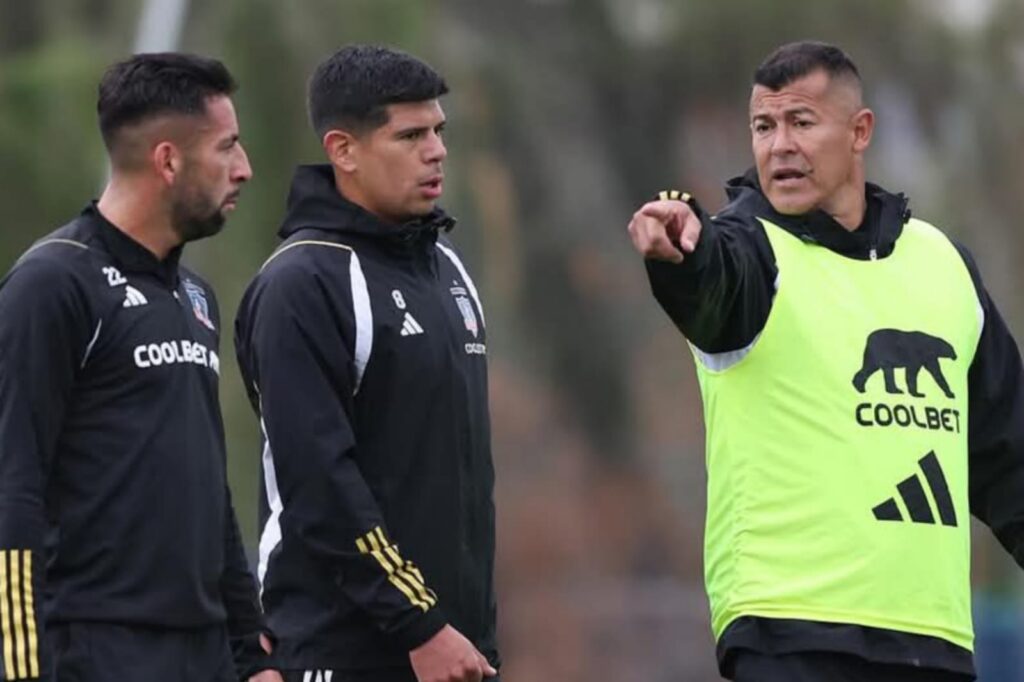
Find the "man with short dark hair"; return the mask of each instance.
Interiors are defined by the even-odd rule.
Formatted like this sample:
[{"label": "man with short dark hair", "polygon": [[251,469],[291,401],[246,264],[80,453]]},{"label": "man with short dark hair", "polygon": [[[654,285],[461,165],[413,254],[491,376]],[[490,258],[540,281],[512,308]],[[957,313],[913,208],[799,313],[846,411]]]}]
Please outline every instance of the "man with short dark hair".
[{"label": "man with short dark hair", "polygon": [[259,567],[263,605],[279,643],[275,652],[287,679],[302,682],[470,682],[497,675],[498,657],[495,634],[493,469],[490,448],[484,313],[476,287],[445,235],[455,222],[434,204],[442,194],[445,116],[438,99],[449,90],[442,77],[411,55],[380,47],[350,45],[319,64],[309,83],[309,116],[330,164],[297,169],[280,235],[284,240],[247,289],[237,317],[236,349],[244,380],[264,431],[263,465],[265,492]]},{"label": "man with short dark hair", "polygon": [[970,513],[986,523],[1019,563],[1024,561],[1024,382],[1019,352],[966,249],[926,222],[911,218],[906,199],[865,181],[864,156],[874,131],[875,115],[863,105],[859,71],[841,49],[819,42],[800,42],[778,48],[757,70],[749,103],[755,169],[728,184],[729,205],[712,218],[688,195],[673,191],[641,207],[628,227],[635,247],[644,256],[654,295],[688,341],[695,357],[707,424],[708,503],[704,571],[722,675],[741,682],[836,680],[949,682],[974,679],[970,586]]},{"label": "man with short dark hair", "polygon": [[184,243],[218,233],[251,173],[230,97],[236,85],[221,62],[188,54],[140,54],[110,67],[99,84],[98,118],[111,163],[111,177],[101,197],[72,221],[32,245],[0,283],[0,655],[4,680],[211,682],[280,680],[261,648],[262,622],[255,587],[243,551],[227,485],[224,434],[218,402],[220,317],[212,290],[195,274],[179,264]]}]

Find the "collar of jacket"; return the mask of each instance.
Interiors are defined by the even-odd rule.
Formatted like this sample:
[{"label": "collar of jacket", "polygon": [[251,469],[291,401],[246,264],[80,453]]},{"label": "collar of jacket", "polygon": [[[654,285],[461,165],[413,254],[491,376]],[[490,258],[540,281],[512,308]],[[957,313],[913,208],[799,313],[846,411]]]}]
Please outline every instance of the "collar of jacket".
[{"label": "collar of jacket", "polygon": [[157,277],[169,287],[174,288],[178,285],[180,259],[183,251],[183,245],[174,248],[162,262],[149,250],[113,224],[99,210],[95,199],[82,211],[82,215],[89,223],[119,267],[126,272],[138,272],[151,274]]},{"label": "collar of jacket", "polygon": [[375,240],[388,248],[409,252],[420,250],[435,243],[439,232],[452,230],[456,221],[438,207],[426,215],[397,226],[385,223],[362,207],[346,199],[337,191],[332,168],[329,164],[299,165],[295,172],[288,198],[286,215],[278,234],[283,240],[299,230],[310,229],[357,235]]},{"label": "collar of jacket", "polygon": [[864,220],[856,230],[847,230],[826,212],[819,210],[800,215],[784,215],[776,212],[761,190],[755,169],[751,168],[744,175],[732,179],[725,185],[729,203],[719,215],[734,213],[763,217],[805,241],[818,244],[847,257],[864,260],[874,257],[883,258],[891,254],[905,224],[911,217],[907,198],[902,194],[893,194],[874,184],[867,183],[865,189],[867,202]]}]

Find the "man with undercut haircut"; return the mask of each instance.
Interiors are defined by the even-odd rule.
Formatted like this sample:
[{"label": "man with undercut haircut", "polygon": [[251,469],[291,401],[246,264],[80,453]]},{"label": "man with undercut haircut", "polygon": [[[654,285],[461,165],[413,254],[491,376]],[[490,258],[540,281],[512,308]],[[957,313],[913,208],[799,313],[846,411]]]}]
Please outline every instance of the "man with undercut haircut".
[{"label": "man with undercut haircut", "polygon": [[711,217],[688,194],[670,191],[639,209],[628,227],[635,247],[644,257],[654,295],[687,340],[695,357],[707,428],[708,505],[705,544],[705,576],[721,673],[739,682],[868,681],[950,682],[974,679],[970,578],[970,515],[985,522],[1018,563],[1024,564],[1024,378],[1019,351],[967,251],[932,225],[911,217],[906,198],[865,181],[864,159],[876,118],[863,103],[859,70],[842,50],[819,42],[799,42],[776,49],[756,71],[750,102],[750,125],[755,168],[727,184],[728,206]]},{"label": "man with undercut haircut", "polygon": [[32,245],[0,283],[0,671],[4,680],[48,680],[62,682],[280,682],[267,657],[255,584],[246,563],[227,485],[224,434],[218,402],[220,316],[213,293],[205,282],[179,262],[184,244],[219,232],[251,173],[230,97],[235,83],[221,62],[188,54],[141,54],[109,67],[99,85],[98,122],[110,159],[111,177],[101,196],[72,221]]},{"label": "man with undercut haircut", "polygon": [[496,676],[499,663],[495,634],[493,469],[490,450],[485,321],[478,290],[446,234],[455,224],[435,203],[442,194],[445,116],[438,99],[448,91],[443,78],[419,59],[384,47],[348,46],[319,64],[309,83],[309,117],[330,163],[299,167],[293,180],[279,245],[246,291],[236,321],[236,349],[245,382],[264,431],[263,467],[265,490],[259,568],[263,605],[279,643],[275,652],[289,682],[473,682]]}]

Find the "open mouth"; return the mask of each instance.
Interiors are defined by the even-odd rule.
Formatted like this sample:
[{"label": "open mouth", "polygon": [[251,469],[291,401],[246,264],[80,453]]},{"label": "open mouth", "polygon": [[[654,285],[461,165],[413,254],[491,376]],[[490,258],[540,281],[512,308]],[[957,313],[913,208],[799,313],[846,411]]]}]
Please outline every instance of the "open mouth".
[{"label": "open mouth", "polygon": [[436,197],[440,196],[443,190],[443,176],[437,176],[420,183],[420,186],[422,190],[427,196],[436,198]]},{"label": "open mouth", "polygon": [[797,169],[781,169],[773,172],[772,175],[772,180],[780,182],[793,181],[800,180],[806,177],[808,174]]}]

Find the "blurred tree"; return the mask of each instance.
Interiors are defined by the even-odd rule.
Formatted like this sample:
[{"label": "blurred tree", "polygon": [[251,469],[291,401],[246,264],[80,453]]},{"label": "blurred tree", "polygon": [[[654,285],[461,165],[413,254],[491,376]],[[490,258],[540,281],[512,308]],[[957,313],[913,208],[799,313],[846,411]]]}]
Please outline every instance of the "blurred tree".
[{"label": "blurred tree", "polygon": [[35,239],[73,217],[95,193],[102,177],[102,146],[94,119],[83,113],[95,111],[95,84],[105,64],[102,54],[88,43],[77,41],[37,45],[0,62],[0,175],[0,203],[3,207],[3,228],[0,232],[0,251],[6,263]]},{"label": "blurred tree", "polygon": [[0,27],[0,55],[6,56],[36,44],[40,41],[43,31],[42,3],[32,2],[19,2],[15,0],[7,0],[0,8],[2,8]]}]

